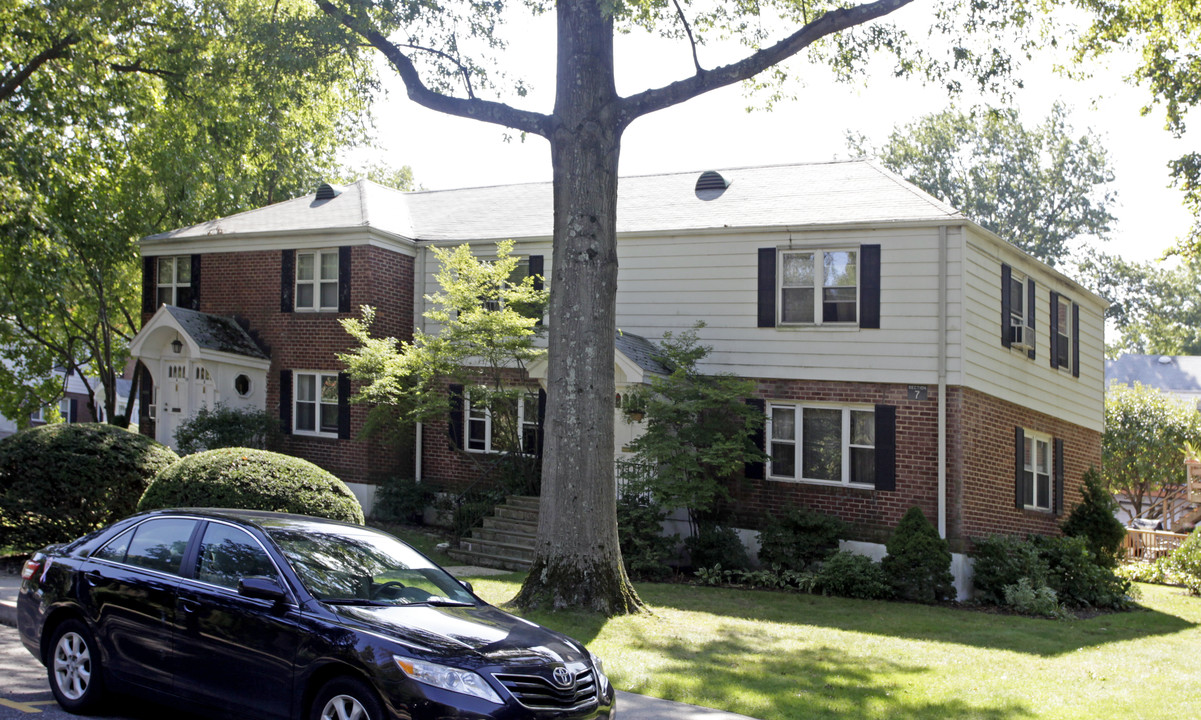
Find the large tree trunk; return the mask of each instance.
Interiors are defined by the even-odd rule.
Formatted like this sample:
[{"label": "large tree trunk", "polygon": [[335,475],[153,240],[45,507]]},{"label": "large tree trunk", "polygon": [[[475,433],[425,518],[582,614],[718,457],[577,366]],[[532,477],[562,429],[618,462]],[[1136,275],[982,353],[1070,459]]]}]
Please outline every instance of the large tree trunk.
[{"label": "large tree trunk", "polygon": [[624,572],[617,536],[613,453],[614,343],[616,327],[616,204],[621,130],[613,72],[612,22],[597,0],[560,0],[558,7],[558,85],[551,141],[554,195],[554,247],[549,306],[548,397],[539,528],[533,566],[515,603],[524,607],[587,608],[609,615],[636,612],[642,605]]}]

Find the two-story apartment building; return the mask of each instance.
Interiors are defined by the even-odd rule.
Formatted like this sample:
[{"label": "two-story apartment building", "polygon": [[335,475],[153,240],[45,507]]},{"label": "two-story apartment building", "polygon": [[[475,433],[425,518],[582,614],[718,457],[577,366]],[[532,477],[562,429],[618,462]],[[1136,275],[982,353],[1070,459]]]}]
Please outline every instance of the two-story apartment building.
[{"label": "two-story apartment building", "polygon": [[[1102,299],[871,161],[848,161],[622,178],[618,202],[619,320],[616,372],[619,387],[644,382],[656,368],[646,342],[705,320],[702,342],[713,347],[706,369],[753,378],[767,423],[763,444],[771,459],[733,487],[740,525],[753,529],[765,512],[804,504],[853,522],[862,541],[882,540],[910,506],[919,505],[956,547],[984,533],[1056,532],[1062,513],[1078,501],[1081,474],[1100,462],[1104,383]],[[132,348],[152,382],[143,398],[143,429],[167,443],[177,423],[205,403],[228,402],[277,412],[287,435],[284,451],[308,458],[347,481],[365,501],[381,473],[413,473],[436,488],[462,489],[468,454],[490,451],[488,417],[458,397],[447,420],[415,430],[411,452],[399,455],[357,437],[366,411],[348,401],[352,389],[334,355],[351,344],[337,322],[367,304],[377,307],[377,333],[404,339],[424,324],[424,296],[435,289],[433,247],[470,243],[479,255],[489,255],[496,240],[513,239],[528,271],[552,283],[551,185],[535,184],[403,193],[362,180],[341,190],[324,185],[316,194],[144,239],[144,326]],[[537,396],[531,393],[523,421],[536,426]],[[525,381],[535,388],[541,368],[533,367]]]}]

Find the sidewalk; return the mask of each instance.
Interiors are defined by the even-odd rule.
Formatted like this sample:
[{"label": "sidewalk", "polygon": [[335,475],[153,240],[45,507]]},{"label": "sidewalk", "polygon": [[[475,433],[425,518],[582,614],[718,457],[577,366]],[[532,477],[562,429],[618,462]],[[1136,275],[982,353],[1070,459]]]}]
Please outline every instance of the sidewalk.
[{"label": "sidewalk", "polygon": [[[626,692],[618,691],[618,717],[624,720],[753,720],[752,718],[703,707],[694,706]],[[15,606],[20,580],[19,574],[0,574],[0,625],[16,626],[16,611]],[[466,568],[453,568],[461,572]]]}]

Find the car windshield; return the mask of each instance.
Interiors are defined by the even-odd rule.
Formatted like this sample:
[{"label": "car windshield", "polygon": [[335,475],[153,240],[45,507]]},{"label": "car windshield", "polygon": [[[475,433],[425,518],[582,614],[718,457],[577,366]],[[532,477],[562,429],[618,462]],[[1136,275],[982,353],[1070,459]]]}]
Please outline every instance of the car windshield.
[{"label": "car windshield", "polygon": [[394,606],[420,604],[433,605],[475,605],[477,601],[457,580],[407,545],[388,535],[366,528],[336,527],[314,523],[268,529],[268,533],[281,550],[310,592],[319,600],[333,604],[374,605]]}]

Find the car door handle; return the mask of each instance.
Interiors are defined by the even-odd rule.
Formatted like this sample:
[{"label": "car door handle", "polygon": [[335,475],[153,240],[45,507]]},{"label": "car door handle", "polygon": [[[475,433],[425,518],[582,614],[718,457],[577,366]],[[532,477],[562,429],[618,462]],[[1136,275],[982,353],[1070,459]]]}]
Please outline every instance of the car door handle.
[{"label": "car door handle", "polygon": [[83,574],[83,582],[89,587],[94,587],[98,585],[101,578],[100,573],[94,570],[88,571]]},{"label": "car door handle", "polygon": [[202,606],[198,601],[187,599],[180,599],[179,604],[181,611],[188,613],[194,613]]}]

